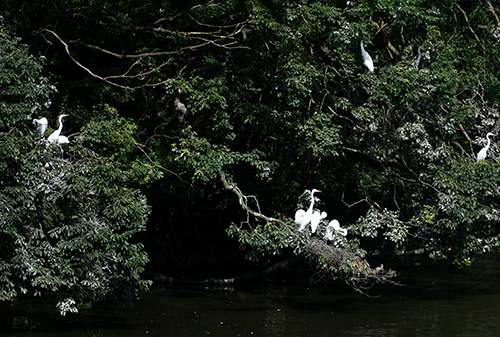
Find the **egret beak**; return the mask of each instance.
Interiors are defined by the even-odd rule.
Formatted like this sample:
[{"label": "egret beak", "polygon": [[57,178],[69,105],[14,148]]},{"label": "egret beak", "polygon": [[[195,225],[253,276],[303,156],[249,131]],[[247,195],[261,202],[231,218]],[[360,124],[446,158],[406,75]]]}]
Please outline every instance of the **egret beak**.
[{"label": "egret beak", "polygon": [[320,190],[316,190],[316,192],[318,192],[322,193],[322,191]]}]

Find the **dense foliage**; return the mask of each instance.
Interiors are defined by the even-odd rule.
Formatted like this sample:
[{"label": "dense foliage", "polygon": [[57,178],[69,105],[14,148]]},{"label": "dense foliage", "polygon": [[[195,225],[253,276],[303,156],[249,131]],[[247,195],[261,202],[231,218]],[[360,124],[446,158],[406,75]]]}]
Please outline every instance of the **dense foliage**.
[{"label": "dense foliage", "polygon": [[141,174],[141,170],[122,161],[133,143],[134,125],[106,106],[96,107],[96,114],[71,141],[71,147],[65,152],[66,145],[50,144],[25,123],[33,117],[46,112],[51,104],[49,97],[55,90],[41,74],[44,60],[28,55],[26,46],[19,43],[19,39],[12,38],[2,29],[0,35],[2,114],[0,118],[1,157],[0,260],[0,300],[12,300],[19,294],[41,294],[45,291],[68,293],[73,294],[65,300],[60,299],[61,312],[77,310],[75,299],[80,302],[100,300],[107,298],[122,302],[132,300],[139,288],[147,288],[150,283],[139,278],[148,259],[142,244],[134,240],[134,234],[144,230],[150,209],[143,193],[129,186],[147,178],[148,174]]},{"label": "dense foliage", "polygon": [[[5,38],[18,55],[2,61],[2,139],[2,199],[23,201],[2,220],[7,242],[47,237],[64,244],[87,236],[83,225],[74,233],[64,229],[73,224],[93,222],[107,226],[108,234],[86,240],[94,246],[101,264],[117,250],[135,264],[124,269],[119,259],[106,262],[114,275],[127,276],[126,284],[138,285],[136,274],[146,262],[140,244],[133,241],[131,234],[144,228],[150,205],[152,211],[141,239],[152,260],[151,268],[166,269],[222,264],[224,255],[238,258],[241,250],[251,259],[293,253],[308,257],[319,273],[352,281],[358,278],[380,280],[381,270],[368,266],[366,252],[426,253],[435,258],[447,258],[459,264],[468,263],[474,253],[493,250],[500,245],[499,151],[494,137],[486,161],[476,163],[476,153],[486,144],[485,133],[497,132],[500,49],[500,6],[489,1],[376,0],[363,2],[343,1],[225,2],[194,5],[188,9],[176,7],[167,1],[98,1],[83,7],[79,1],[48,0],[36,2],[5,1],[1,9],[10,30],[29,44],[31,55],[15,38]],[[53,122],[61,109],[69,113],[68,124],[78,135],[61,157],[55,148],[45,149],[23,123],[44,112]],[[317,233],[298,232],[292,218],[297,207],[309,207],[309,194],[303,191],[314,187],[323,191],[315,207],[330,214]],[[64,194],[30,190],[33,177],[61,176]],[[325,225],[335,217],[350,234],[332,241],[324,240]],[[375,73],[364,68],[359,47],[361,40],[375,63]],[[23,225],[33,231],[33,222],[45,225],[45,235],[23,232]],[[239,251],[226,237],[226,232],[240,241]],[[18,69],[31,69],[21,77],[12,76]],[[47,59],[42,80],[40,54]],[[115,242],[115,250],[102,242]],[[114,213],[103,212],[118,204]],[[73,284],[85,285],[77,277]]]}]

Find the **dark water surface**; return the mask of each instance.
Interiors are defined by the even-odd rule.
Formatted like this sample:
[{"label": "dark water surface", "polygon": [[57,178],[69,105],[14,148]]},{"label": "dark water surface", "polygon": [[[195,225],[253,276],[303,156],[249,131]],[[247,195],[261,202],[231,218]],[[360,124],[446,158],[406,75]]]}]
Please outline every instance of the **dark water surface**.
[{"label": "dark water surface", "polygon": [[478,257],[471,267],[461,269],[442,262],[408,260],[396,263],[391,267],[400,271],[399,281],[406,286],[385,285],[366,291],[379,297],[372,298],[353,292],[350,287],[339,284],[318,284],[310,286],[306,281],[274,281],[267,285],[221,290],[216,290],[187,287],[155,285],[150,292],[140,294],[133,307],[123,308],[103,305],[81,310],[80,314],[61,317],[45,299],[21,300],[12,305],[2,304],[0,308],[0,336],[103,336],[217,336],[436,336],[500,336],[500,258],[496,256]]}]

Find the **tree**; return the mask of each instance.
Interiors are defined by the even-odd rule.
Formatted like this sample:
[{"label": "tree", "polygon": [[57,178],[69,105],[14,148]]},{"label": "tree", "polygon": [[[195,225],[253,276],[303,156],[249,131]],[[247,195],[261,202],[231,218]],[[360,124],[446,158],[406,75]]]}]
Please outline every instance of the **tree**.
[{"label": "tree", "polygon": [[140,162],[122,160],[134,149],[134,124],[118,116],[116,110],[106,106],[96,107],[101,117],[89,120],[76,137],[71,138],[71,145],[49,144],[34,132],[34,128],[27,125],[35,114],[49,113],[46,109],[50,106],[50,95],[56,90],[41,74],[44,60],[27,55],[27,47],[8,35],[3,26],[0,30],[1,50],[0,98],[2,113],[0,120],[1,158],[0,228],[0,300],[12,300],[20,294],[39,295],[51,292],[66,294],[67,299],[59,298],[58,306],[62,313],[77,311],[76,303],[91,302],[106,298],[121,302],[131,301],[139,289],[147,289],[151,282],[140,279],[140,274],[148,260],[142,244],[136,241],[135,234],[144,230],[150,208],[143,193],[131,187],[153,177]]},{"label": "tree", "polygon": [[[474,158],[488,131],[496,131],[498,118],[498,6],[489,2],[442,2],[414,0],[403,1],[381,0],[368,2],[284,1],[276,12],[257,2],[243,10],[229,1],[196,5],[182,11],[166,2],[132,2],[113,4],[103,0],[94,6],[82,8],[75,2],[65,1],[40,25],[38,14],[43,8],[23,5],[33,19],[29,25],[18,25],[18,34],[29,37],[33,51],[43,51],[50,61],[47,70],[60,82],[58,99],[71,109],[81,109],[91,118],[96,117],[92,108],[99,101],[117,107],[121,117],[136,120],[138,147],[144,154],[148,165],[164,174],[163,178],[142,187],[153,208],[145,243],[155,254],[155,268],[194,264],[186,256],[197,256],[202,266],[216,249],[225,230],[244,244],[248,257],[296,253],[310,258],[319,274],[354,282],[387,272],[370,266],[364,258],[382,250],[395,255],[425,252],[433,257],[445,257],[459,264],[468,263],[472,254],[498,246],[497,146],[493,144],[487,162],[476,165]],[[346,241],[334,245],[317,236],[298,234],[291,219],[303,190],[315,187],[326,191],[316,209],[326,211],[350,230]],[[363,66],[359,46],[361,39],[374,61],[375,73],[367,73]],[[262,208],[250,203],[243,211],[238,202],[250,193]],[[178,114],[175,101],[183,101],[189,114]],[[419,65],[414,67],[418,49],[421,53]],[[334,259],[340,251],[347,259]],[[226,189],[240,192],[238,198]]]}]

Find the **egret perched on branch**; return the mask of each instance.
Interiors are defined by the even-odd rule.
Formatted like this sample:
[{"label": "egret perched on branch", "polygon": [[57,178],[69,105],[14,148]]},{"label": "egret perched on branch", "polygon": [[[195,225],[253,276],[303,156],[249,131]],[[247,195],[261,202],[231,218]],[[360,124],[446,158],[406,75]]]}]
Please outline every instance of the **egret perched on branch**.
[{"label": "egret perched on branch", "polygon": [[312,216],[311,223],[311,232],[314,233],[315,233],[318,226],[321,220],[326,218],[327,217],[327,213],[325,212],[321,212],[321,215],[319,211],[315,211]]},{"label": "egret perched on branch", "polygon": [[320,190],[314,189],[312,190],[311,191],[311,203],[309,208],[306,212],[302,209],[297,210],[295,214],[295,223],[299,225],[300,225],[299,231],[303,231],[305,228],[311,221],[313,213],[314,201],[314,193],[317,192],[321,192]]},{"label": "egret perched on branch", "polygon": [[328,225],[326,228],[326,232],[325,237],[328,240],[332,240],[336,237],[334,237],[334,232],[342,235],[345,236],[348,234],[348,230],[340,227],[340,223],[336,220],[332,220]]},{"label": "egret perched on branch", "polygon": [[480,150],[477,156],[477,162],[484,161],[487,155],[487,152],[490,146],[491,141],[489,137],[491,136],[495,136],[497,135],[490,132],[486,133],[487,145]]},{"label": "egret perched on branch", "polygon": [[418,49],[418,56],[414,64],[414,68],[417,69],[418,69],[419,64],[421,57],[421,47],[423,46],[419,46]]},{"label": "egret perched on branch", "polygon": [[371,57],[365,50],[363,45],[363,41],[361,41],[360,44],[362,56],[364,65],[367,67],[370,72],[374,72],[374,68],[373,61]]},{"label": "egret perched on branch", "polygon": [[69,142],[68,138],[64,136],[60,136],[60,134],[62,130],[63,125],[62,120],[62,118],[68,116],[67,114],[61,114],[59,117],[59,128],[52,133],[47,139],[49,143],[57,142],[59,144],[69,143]]},{"label": "egret perched on branch", "polygon": [[40,119],[33,119],[33,123],[36,127],[37,133],[42,136],[45,132],[47,128],[48,124],[48,122],[46,118],[44,117]]}]

